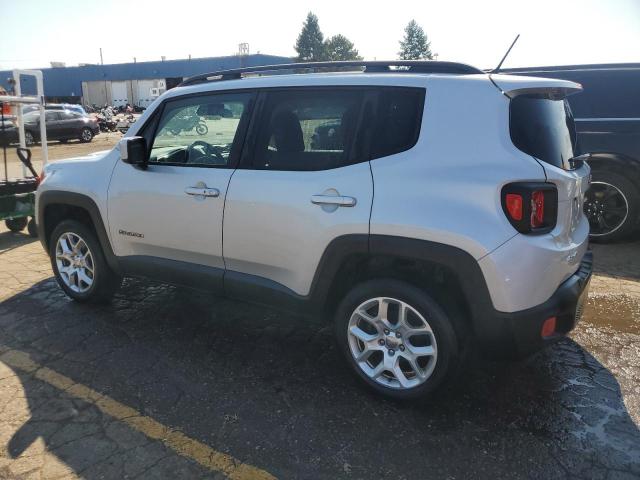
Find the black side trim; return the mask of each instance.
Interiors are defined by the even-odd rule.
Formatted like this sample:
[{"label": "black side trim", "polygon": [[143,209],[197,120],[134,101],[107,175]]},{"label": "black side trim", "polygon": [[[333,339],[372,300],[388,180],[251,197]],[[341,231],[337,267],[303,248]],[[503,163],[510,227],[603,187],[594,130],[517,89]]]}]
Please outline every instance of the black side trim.
[{"label": "black side trim", "polygon": [[38,232],[38,236],[46,252],[49,253],[49,239],[46,234],[47,228],[45,213],[48,206],[56,204],[79,207],[87,211],[93,223],[94,228],[103,251],[106,261],[113,270],[120,273],[121,271],[117,258],[114,254],[99,210],[94,201],[89,197],[85,195],[73,192],[52,190],[48,190],[39,194],[38,199],[37,226]]},{"label": "black side trim", "polygon": [[169,284],[189,287],[218,295],[223,294],[223,283],[224,269],[150,256],[135,255],[131,256],[119,257],[119,261],[125,274],[137,277],[142,277]]},{"label": "black side trim", "polygon": [[335,238],[326,248],[319,263],[308,295],[300,295],[280,283],[258,276],[227,270],[224,277],[224,288],[225,296],[239,300],[269,305],[291,311],[298,312],[316,314],[321,312],[340,269],[349,258],[355,255],[364,256],[368,255],[368,234],[352,234]]},{"label": "black side trim", "polygon": [[234,271],[226,271],[224,277],[224,296],[237,300],[254,303],[264,304],[295,312],[301,312],[306,310],[310,307],[309,302],[309,297],[305,296],[299,295],[292,290],[281,284],[272,280],[257,276]]}]

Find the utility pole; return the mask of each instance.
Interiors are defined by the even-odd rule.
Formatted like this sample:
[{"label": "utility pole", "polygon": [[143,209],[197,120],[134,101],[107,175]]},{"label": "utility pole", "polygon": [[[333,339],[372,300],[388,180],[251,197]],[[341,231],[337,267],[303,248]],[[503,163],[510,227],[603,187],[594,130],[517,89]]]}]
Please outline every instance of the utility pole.
[{"label": "utility pole", "polygon": [[101,65],[103,65],[103,57],[102,48],[98,49],[100,50],[100,55]]}]

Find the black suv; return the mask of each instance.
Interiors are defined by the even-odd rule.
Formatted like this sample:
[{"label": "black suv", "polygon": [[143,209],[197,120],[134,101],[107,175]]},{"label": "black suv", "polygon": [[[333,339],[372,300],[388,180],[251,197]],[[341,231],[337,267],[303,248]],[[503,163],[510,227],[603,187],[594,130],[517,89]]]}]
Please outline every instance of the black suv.
[{"label": "black suv", "polygon": [[583,65],[506,69],[503,73],[565,79],[582,84],[584,89],[582,93],[567,97],[575,118],[579,152],[593,154],[588,161],[592,169],[593,180],[585,202],[585,213],[589,219],[592,239],[603,242],[622,239],[640,227],[640,63],[630,64],[615,64]]}]

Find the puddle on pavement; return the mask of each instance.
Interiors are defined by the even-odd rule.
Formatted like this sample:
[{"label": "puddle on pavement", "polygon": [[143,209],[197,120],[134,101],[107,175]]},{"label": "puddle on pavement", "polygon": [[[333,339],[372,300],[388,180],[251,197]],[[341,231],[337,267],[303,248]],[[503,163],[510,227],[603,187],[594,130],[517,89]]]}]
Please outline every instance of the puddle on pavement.
[{"label": "puddle on pavement", "polygon": [[588,324],[598,327],[608,327],[622,333],[629,333],[640,334],[640,301],[626,295],[590,295],[587,306],[582,317],[581,323]]}]

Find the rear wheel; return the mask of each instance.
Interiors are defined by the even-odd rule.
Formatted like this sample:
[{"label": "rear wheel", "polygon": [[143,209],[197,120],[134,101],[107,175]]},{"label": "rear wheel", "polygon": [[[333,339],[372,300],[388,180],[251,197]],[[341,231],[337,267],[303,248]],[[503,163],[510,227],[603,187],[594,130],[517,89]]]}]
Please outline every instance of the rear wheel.
[{"label": "rear wheel", "polygon": [[347,295],[338,308],[335,321],[337,340],[348,362],[358,377],[372,389],[387,396],[402,399],[424,397],[432,392],[455,371],[459,358],[459,343],[449,318],[439,305],[425,293],[409,284],[391,279],[369,281],[358,286]]},{"label": "rear wheel", "polygon": [[100,303],[110,299],[121,284],[121,277],[111,270],[104,257],[101,246],[92,230],[83,224],[72,220],[66,220],[59,224],[52,233],[49,245],[52,266],[57,282],[69,297],[80,302]]},{"label": "rear wheel", "polygon": [[93,133],[91,129],[86,127],[82,129],[80,139],[81,142],[86,143],[90,142],[93,138]]},{"label": "rear wheel", "polygon": [[637,222],[640,217],[640,190],[626,178],[616,173],[595,170],[593,174],[593,180],[590,187],[585,196],[584,210],[590,224],[590,235],[592,240],[598,242],[608,242],[622,239],[631,233],[637,226]]},{"label": "rear wheel", "polygon": [[32,238],[36,238],[38,236],[37,227],[36,223],[34,218],[31,218],[28,223],[27,225],[27,229],[28,233]]},{"label": "rear wheel", "polygon": [[5,220],[5,226],[11,231],[15,233],[23,230],[27,225],[28,221],[26,217],[22,218],[18,218],[10,219]]}]

